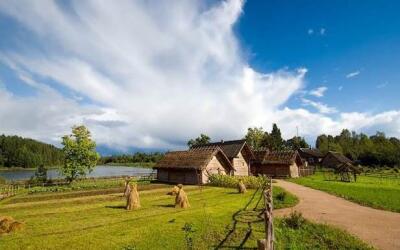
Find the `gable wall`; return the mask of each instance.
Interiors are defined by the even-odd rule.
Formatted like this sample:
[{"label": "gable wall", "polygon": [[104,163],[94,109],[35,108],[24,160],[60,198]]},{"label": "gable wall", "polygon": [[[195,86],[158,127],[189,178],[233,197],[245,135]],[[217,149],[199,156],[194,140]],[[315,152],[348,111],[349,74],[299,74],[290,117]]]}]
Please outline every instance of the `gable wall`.
[{"label": "gable wall", "polygon": [[241,152],[240,152],[237,157],[236,156],[233,160],[233,166],[235,169],[234,175],[243,176],[248,176],[249,174],[249,166],[242,154]]},{"label": "gable wall", "polygon": [[212,160],[209,162],[202,174],[202,181],[203,183],[207,183],[208,181],[208,176],[212,174],[220,174],[224,175],[229,174],[225,168],[223,166],[216,156],[213,156]]}]

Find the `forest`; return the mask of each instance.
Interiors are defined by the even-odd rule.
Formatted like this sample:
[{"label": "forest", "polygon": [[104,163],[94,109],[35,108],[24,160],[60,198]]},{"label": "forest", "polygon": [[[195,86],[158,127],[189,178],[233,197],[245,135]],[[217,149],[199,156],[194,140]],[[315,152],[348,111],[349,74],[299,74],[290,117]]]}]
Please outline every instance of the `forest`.
[{"label": "forest", "polygon": [[63,164],[63,154],[61,150],[56,147],[52,145],[37,141],[32,139],[24,138],[17,136],[10,136],[0,135],[0,167],[11,167],[34,168],[41,165],[48,166],[55,166]]},{"label": "forest", "polygon": [[339,135],[335,136],[322,134],[316,138],[316,147],[324,153],[330,151],[334,151],[342,153],[349,158],[362,165],[369,166],[386,166],[391,167],[396,166],[400,166],[400,139],[393,137],[388,137],[382,132],[378,132],[374,135],[370,136],[362,133],[351,132],[345,128]]},{"label": "forest", "polygon": [[107,156],[101,157],[99,161],[98,160],[98,164],[103,165],[101,164],[119,163],[123,164],[134,163],[154,163],[160,160],[163,155],[163,153],[157,152],[151,153],[147,153],[137,152],[133,154],[114,155],[112,156]]}]

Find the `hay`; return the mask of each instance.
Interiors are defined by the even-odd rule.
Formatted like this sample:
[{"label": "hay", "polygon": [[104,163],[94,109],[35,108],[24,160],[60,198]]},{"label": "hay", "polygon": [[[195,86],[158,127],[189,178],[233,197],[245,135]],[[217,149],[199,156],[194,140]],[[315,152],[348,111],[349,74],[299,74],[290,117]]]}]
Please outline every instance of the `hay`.
[{"label": "hay", "polygon": [[23,229],[24,224],[15,220],[11,217],[7,216],[4,216],[0,217],[0,235],[5,234],[7,234],[13,232],[18,231]]},{"label": "hay", "polygon": [[238,189],[239,193],[246,193],[247,190],[245,185],[241,179],[238,184]]},{"label": "hay", "polygon": [[129,210],[136,209],[140,208],[140,203],[139,194],[137,190],[137,184],[135,183],[131,184],[129,184],[130,188],[130,192],[127,198],[127,204],[126,209]]},{"label": "hay", "polygon": [[183,185],[181,184],[180,184],[177,186],[179,190],[177,194],[176,193],[175,202],[175,208],[179,208],[177,207],[184,208],[189,208],[190,206],[187,195],[183,189]]},{"label": "hay", "polygon": [[127,179],[125,180],[125,184],[124,197],[128,197],[131,191],[130,185],[129,182],[131,180]]},{"label": "hay", "polygon": [[179,187],[178,186],[174,186],[172,190],[166,194],[169,195],[176,196],[179,192]]}]

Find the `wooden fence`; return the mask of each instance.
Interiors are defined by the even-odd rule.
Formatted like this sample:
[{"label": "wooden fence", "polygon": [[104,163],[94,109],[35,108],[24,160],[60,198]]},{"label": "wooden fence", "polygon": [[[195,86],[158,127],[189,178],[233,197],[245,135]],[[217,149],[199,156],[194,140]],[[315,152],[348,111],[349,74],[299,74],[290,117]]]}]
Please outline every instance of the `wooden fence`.
[{"label": "wooden fence", "polygon": [[304,168],[299,168],[299,176],[306,176],[313,175],[315,171],[314,172],[315,168],[311,166],[308,167]]},{"label": "wooden fence", "polygon": [[5,198],[11,197],[15,195],[21,190],[23,189],[23,187],[18,185],[5,185],[0,187],[0,200],[4,199]]},{"label": "wooden fence", "polygon": [[266,238],[264,239],[258,240],[258,249],[261,250],[273,250],[274,248],[274,236],[273,215],[273,203],[272,182],[272,178],[270,178],[270,180],[266,188],[265,188],[263,196],[264,196],[264,203],[265,207],[264,212],[265,228]]}]

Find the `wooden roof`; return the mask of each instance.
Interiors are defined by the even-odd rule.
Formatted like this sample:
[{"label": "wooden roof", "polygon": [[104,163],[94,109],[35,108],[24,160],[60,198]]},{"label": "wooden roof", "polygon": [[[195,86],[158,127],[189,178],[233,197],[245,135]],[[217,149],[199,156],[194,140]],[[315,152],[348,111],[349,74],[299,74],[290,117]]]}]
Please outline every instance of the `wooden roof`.
[{"label": "wooden roof", "polygon": [[274,151],[265,150],[261,151],[256,151],[255,153],[257,161],[263,164],[282,164],[289,165],[296,161],[302,162],[300,157],[297,151]]},{"label": "wooden roof", "polygon": [[320,151],[318,149],[304,148],[300,148],[299,151],[299,153],[303,153],[304,154],[309,155],[316,158],[323,158],[324,156],[324,154]]},{"label": "wooden roof", "polygon": [[243,150],[245,150],[246,154],[248,155],[250,159],[254,159],[254,155],[251,149],[247,144],[245,139],[241,140],[237,140],[225,141],[210,143],[203,145],[198,146],[194,146],[191,150],[195,150],[203,148],[214,147],[218,147],[222,149],[222,150],[229,159],[233,159],[234,158]]},{"label": "wooden roof", "polygon": [[355,166],[350,163],[342,163],[337,167],[336,171],[339,172],[353,172],[359,174],[362,172],[361,169]]},{"label": "wooden roof", "polygon": [[337,152],[329,151],[325,157],[324,159],[328,157],[332,157],[339,163],[348,163],[352,164],[353,162],[345,156],[342,154]]},{"label": "wooden roof", "polygon": [[232,169],[233,168],[229,160],[224,153],[219,147],[205,147],[194,150],[182,151],[175,151],[166,153],[162,159],[156,164],[155,169],[162,168],[185,169],[189,169],[204,170],[208,163],[212,160],[213,156],[219,156],[218,158],[221,160],[223,165],[227,166]]}]

